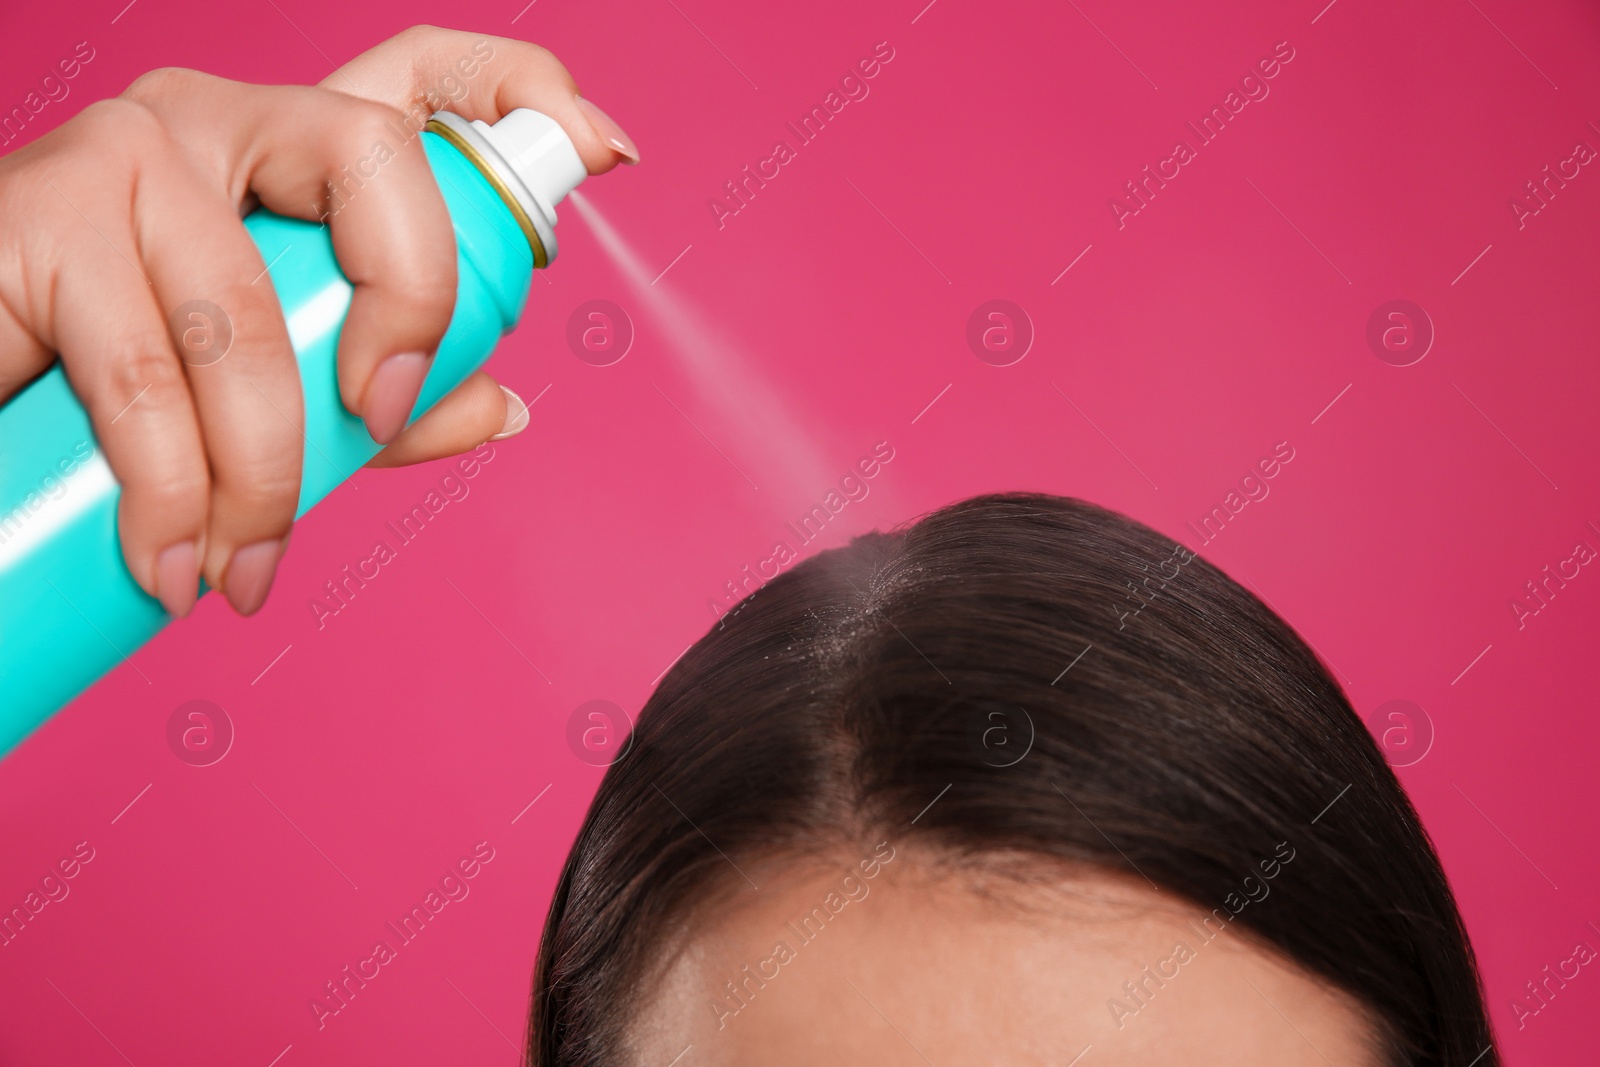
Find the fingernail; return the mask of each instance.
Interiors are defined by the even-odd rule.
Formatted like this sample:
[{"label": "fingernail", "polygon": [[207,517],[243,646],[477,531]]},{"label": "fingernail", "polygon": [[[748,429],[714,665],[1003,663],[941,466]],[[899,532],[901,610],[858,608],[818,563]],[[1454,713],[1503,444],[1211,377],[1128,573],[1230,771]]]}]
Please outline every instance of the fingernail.
[{"label": "fingernail", "polygon": [[488,439],[491,441],[500,441],[519,434],[530,424],[530,413],[526,403],[513,391],[501,384],[500,388],[505,393],[507,409],[502,429]]},{"label": "fingernail", "polygon": [[198,553],[194,542],[184,542],[167,547],[156,559],[155,580],[157,595],[165,610],[174,617],[184,617],[192,610],[198,595]]},{"label": "fingernail", "polygon": [[404,353],[388,357],[379,365],[368,386],[365,401],[364,420],[369,434],[377,443],[386,445],[393,441],[404,428],[418,397],[431,362],[427,355],[420,353]]},{"label": "fingernail", "polygon": [[236,550],[228,566],[224,579],[223,593],[236,611],[243,615],[253,614],[262,606],[272,585],[284,545],[283,539],[256,543]]},{"label": "fingernail", "polygon": [[624,157],[629,165],[637,164],[640,160],[640,153],[634,142],[611,117],[596,105],[581,96],[577,96],[574,100],[596,133],[605,144]]}]

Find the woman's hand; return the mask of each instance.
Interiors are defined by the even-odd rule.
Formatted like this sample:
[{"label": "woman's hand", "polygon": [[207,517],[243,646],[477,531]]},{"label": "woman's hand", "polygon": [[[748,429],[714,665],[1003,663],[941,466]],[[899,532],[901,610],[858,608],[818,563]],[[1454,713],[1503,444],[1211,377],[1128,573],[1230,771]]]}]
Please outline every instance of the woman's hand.
[{"label": "woman's hand", "polygon": [[[454,454],[526,426],[526,406],[479,372],[408,428],[404,425],[453,310],[457,274],[453,231],[418,137],[403,142],[378,176],[345,201],[331,199],[332,183],[403,123],[416,130],[434,109],[492,122],[516,107],[538,109],[561,123],[592,175],[639,157],[626,133],[578,93],[569,73],[548,51],[525,42],[418,26],[355,58],[316,87],[252,86],[178,68],[141,76],[120,98],[96,102],[55,131],[0,161],[0,404],[60,358],[122,489],[119,520],[124,555],[135,579],[176,616],[190,611],[202,576],[242,614],[259,609],[270,587],[297,508],[303,447],[301,396],[295,357],[263,262],[240,219],[258,204],[288,216],[328,222],[338,262],[356,287],[337,355],[341,399],[385,448],[373,465],[392,466]],[[184,303],[202,298],[226,310],[234,335],[226,360],[188,362],[170,317]]]}]

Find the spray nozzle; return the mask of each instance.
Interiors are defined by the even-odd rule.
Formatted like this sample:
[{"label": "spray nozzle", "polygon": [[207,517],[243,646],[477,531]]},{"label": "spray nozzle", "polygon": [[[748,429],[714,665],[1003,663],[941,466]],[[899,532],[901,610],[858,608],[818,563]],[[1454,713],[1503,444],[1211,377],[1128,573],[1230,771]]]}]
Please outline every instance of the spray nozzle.
[{"label": "spray nozzle", "polygon": [[557,245],[554,230],[556,219],[555,207],[587,177],[587,170],[569,137],[554,119],[531,109],[514,109],[492,125],[479,120],[468,121],[450,112],[435,112],[428,126],[464,152],[489,178],[518,219],[533,246],[536,266],[543,267],[556,257]]}]

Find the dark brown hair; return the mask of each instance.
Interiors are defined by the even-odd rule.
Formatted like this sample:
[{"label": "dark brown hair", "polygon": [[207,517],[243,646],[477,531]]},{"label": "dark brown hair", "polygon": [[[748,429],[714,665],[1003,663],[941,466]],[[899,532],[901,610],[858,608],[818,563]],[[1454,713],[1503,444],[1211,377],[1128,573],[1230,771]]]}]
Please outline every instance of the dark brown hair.
[{"label": "dark brown hair", "polygon": [[1238,909],[1234,920],[1258,939],[1367,1006],[1395,1064],[1490,1067],[1497,1063],[1472,952],[1438,858],[1403,790],[1333,678],[1287,623],[1220,571],[1152,529],[1081,500],[1009,493],[965,500],[891,533],[872,533],[801,563],[761,588],[699,641],[666,676],[638,717],[629,751],[607,772],[567,861],[546,924],[534,978],[528,1062],[535,1067],[611,1067],[642,971],[695,898],[730,877],[730,858],[804,855],[891,838],[963,858],[1020,854],[1140,873],[1165,890],[1231,916],[1243,881],[1287,844],[1295,857],[1273,882],[1270,901]]}]

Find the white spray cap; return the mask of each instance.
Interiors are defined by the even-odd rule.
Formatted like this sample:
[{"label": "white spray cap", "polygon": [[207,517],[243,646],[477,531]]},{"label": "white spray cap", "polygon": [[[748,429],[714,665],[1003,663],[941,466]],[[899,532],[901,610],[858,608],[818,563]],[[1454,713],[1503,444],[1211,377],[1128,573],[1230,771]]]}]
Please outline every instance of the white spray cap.
[{"label": "white spray cap", "polygon": [[469,122],[450,112],[436,112],[432,117],[446,136],[490,167],[513,197],[508,206],[525,217],[517,221],[532,225],[536,262],[543,251],[542,267],[555,258],[557,247],[554,229],[556,218],[555,207],[587,177],[587,169],[570,139],[556,120],[532,109],[514,109],[492,125],[476,120]]},{"label": "white spray cap", "polygon": [[473,124],[497,150],[532,193],[553,208],[587,177],[587,170],[575,147],[562,128],[553,118],[529,109],[515,109],[491,126],[477,120]]}]

